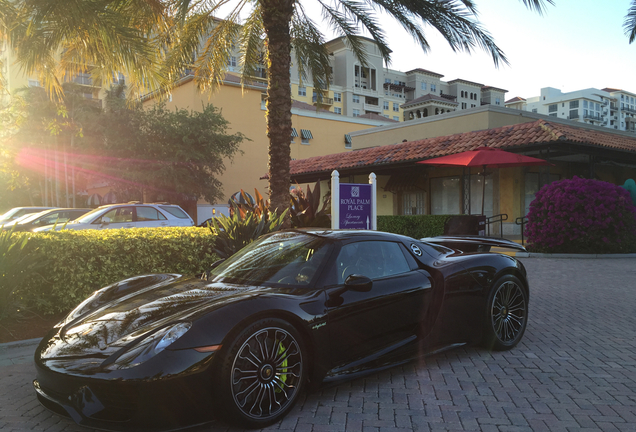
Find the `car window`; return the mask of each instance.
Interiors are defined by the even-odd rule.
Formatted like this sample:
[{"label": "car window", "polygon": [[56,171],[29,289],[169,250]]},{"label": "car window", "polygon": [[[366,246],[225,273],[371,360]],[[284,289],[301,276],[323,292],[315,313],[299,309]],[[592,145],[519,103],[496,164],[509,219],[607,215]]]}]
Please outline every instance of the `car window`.
[{"label": "car window", "polygon": [[382,241],[367,241],[352,243],[343,246],[336,260],[336,273],[338,284],[343,284],[347,277],[352,274],[360,274],[368,277],[374,279],[407,272],[410,271],[410,267],[403,254],[398,243]]},{"label": "car window", "polygon": [[110,219],[110,223],[128,223],[133,222],[133,207],[118,207],[120,208],[115,208],[105,213],[102,217],[97,219],[96,223],[100,223],[105,217]]},{"label": "car window", "polygon": [[142,207],[136,207],[137,215],[137,221],[149,221],[166,220],[167,218],[153,207],[146,207],[140,206]]},{"label": "car window", "polygon": [[172,206],[160,205],[159,207],[163,210],[180,219],[189,219],[189,217],[180,207],[176,206]]},{"label": "car window", "polygon": [[50,225],[56,223],[64,222],[69,221],[68,212],[54,212],[42,217],[38,222],[39,225]]}]

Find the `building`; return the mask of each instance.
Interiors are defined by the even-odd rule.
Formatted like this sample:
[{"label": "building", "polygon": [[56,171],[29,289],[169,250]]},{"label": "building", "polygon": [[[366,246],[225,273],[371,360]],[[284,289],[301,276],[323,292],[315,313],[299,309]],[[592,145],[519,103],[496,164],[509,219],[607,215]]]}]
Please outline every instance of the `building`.
[{"label": "building", "polygon": [[525,99],[518,96],[505,102],[505,106],[507,107],[574,121],[621,131],[636,132],[636,93],[612,88],[597,89],[591,88],[565,93],[555,88],[548,87],[542,88],[539,96]]},{"label": "building", "polygon": [[[291,161],[292,180],[299,182],[328,180],[332,171],[338,170],[342,182],[367,183],[370,172],[376,173],[378,185],[377,193],[378,215],[445,214],[481,214],[482,188],[485,192],[485,215],[494,219],[504,218],[503,229],[505,234],[519,234],[521,227],[515,223],[526,215],[537,191],[544,185],[560,179],[576,176],[598,179],[620,185],[630,178],[636,178],[636,137],[632,134],[529,112],[523,112],[494,105],[489,105],[351,133],[354,151]],[[474,149],[483,145],[547,160],[552,166],[486,169],[485,176],[482,168],[435,167],[416,163],[420,161]]]},{"label": "building", "polygon": [[[488,86],[461,79],[456,79],[448,82],[442,81],[444,75],[421,68],[403,72],[386,68],[378,47],[371,39],[362,38],[367,54],[367,65],[363,66],[346,43],[344,37],[340,37],[326,43],[330,56],[333,75],[329,90],[323,96],[323,103],[328,110],[336,114],[353,117],[378,115],[397,121],[401,121],[470,108],[486,104],[501,105],[505,99],[506,90]],[[292,99],[316,105],[318,96],[311,85],[311,80],[305,82],[301,79],[297,66],[291,65]],[[230,64],[236,64],[236,57]]]}]

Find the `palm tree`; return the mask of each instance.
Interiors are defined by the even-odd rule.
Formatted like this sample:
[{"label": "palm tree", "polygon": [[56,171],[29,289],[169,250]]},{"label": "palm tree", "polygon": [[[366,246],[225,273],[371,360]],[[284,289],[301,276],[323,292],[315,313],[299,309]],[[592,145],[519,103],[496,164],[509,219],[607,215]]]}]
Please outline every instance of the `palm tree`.
[{"label": "palm tree", "polygon": [[625,32],[629,39],[629,44],[633,43],[636,38],[636,0],[632,0],[631,5],[626,16],[625,15],[624,28]]},{"label": "palm tree", "polygon": [[[291,113],[290,65],[293,51],[302,80],[311,79],[320,101],[322,90],[328,88],[331,72],[324,38],[316,23],[306,12],[300,0],[236,0],[223,20],[215,18],[222,7],[229,7],[230,0],[79,0],[60,2],[45,0],[15,0],[19,24],[11,26],[11,43],[27,73],[38,71],[49,92],[60,92],[60,78],[66,73],[90,72],[105,79],[119,71],[131,78],[129,92],[133,94],[161,87],[168,89],[188,69],[193,68],[198,86],[202,90],[216,87],[224,78],[230,50],[238,44],[243,83],[248,82],[260,63],[266,63],[268,79],[267,110],[267,133],[269,140],[269,174],[271,209],[282,209],[289,206]],[[431,49],[424,28],[427,24],[440,33],[455,51],[471,52],[476,48],[482,48],[490,54],[495,64],[507,63],[505,55],[478,21],[475,0],[318,0],[327,24],[344,38],[362,64],[366,66],[366,55],[361,37],[365,32],[375,41],[386,64],[390,64],[390,51],[381,24],[381,12],[396,19],[426,52]],[[520,0],[529,8],[541,13],[554,0]],[[59,64],[55,56],[62,52]]]}]

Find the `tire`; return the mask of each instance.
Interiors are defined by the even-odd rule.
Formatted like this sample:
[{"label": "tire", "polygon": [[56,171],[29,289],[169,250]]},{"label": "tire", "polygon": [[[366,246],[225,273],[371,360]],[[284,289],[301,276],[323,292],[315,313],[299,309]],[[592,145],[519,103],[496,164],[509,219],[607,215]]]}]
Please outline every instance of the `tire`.
[{"label": "tire", "polygon": [[235,337],[224,351],[218,377],[220,385],[218,401],[222,408],[220,413],[233,423],[250,428],[261,428],[280,420],[293,407],[303,388],[307,371],[306,363],[308,360],[302,338],[296,329],[288,323],[279,319],[262,319],[248,326]]},{"label": "tire", "polygon": [[528,295],[524,286],[516,276],[506,275],[497,280],[490,292],[487,300],[484,327],[484,335],[483,344],[486,348],[498,351],[509,350],[516,346],[522,338],[527,325],[528,315]]}]

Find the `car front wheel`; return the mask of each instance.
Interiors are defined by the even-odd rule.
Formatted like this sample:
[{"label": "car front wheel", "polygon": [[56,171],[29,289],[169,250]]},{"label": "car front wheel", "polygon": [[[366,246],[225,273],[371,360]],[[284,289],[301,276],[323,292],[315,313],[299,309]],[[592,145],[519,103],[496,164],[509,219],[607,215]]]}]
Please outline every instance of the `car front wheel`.
[{"label": "car front wheel", "polygon": [[264,319],[252,324],[238,334],[231,343],[223,358],[220,373],[221,395],[219,401],[224,408],[224,415],[246,427],[260,428],[275,422],[282,418],[291,408],[299,397],[306,376],[306,356],[302,339],[296,329],[287,322],[277,319]]},{"label": "car front wheel", "polygon": [[526,290],[520,280],[516,276],[508,275],[501,278],[494,284],[488,297],[485,321],[484,344],[487,348],[495,350],[508,350],[517,345],[523,336],[527,324],[528,314],[528,298]]}]

